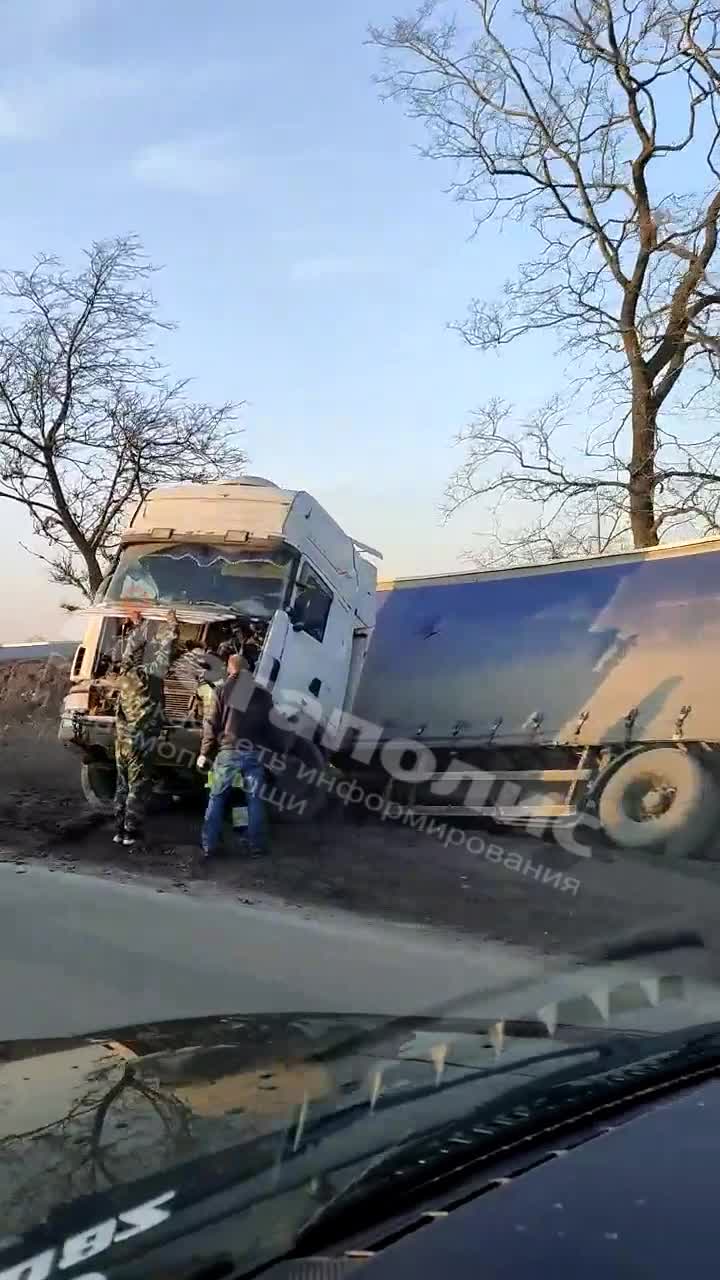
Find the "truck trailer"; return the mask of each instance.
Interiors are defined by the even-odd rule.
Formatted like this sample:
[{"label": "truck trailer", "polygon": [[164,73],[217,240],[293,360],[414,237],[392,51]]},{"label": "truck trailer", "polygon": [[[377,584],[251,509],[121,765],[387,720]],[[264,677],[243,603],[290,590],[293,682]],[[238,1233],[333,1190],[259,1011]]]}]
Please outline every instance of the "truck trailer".
[{"label": "truck trailer", "polygon": [[[720,734],[720,539],[530,567],[381,582],[378,587],[375,630],[354,706],[358,721],[382,725],[382,743],[395,739],[427,745],[437,767],[429,769],[430,754],[414,770],[410,751],[404,776],[389,792],[417,811],[429,814],[482,815],[506,821],[571,821],[582,815],[622,847],[696,852],[712,834],[720,818],[720,794],[716,780]],[[375,729],[359,725],[351,748],[359,758],[367,758]]]},{"label": "truck trailer", "polygon": [[[179,616],[182,645],[216,659],[234,649],[254,654],[255,679],[271,692],[280,718],[294,726],[290,767],[282,779],[291,812],[315,813],[330,789],[317,783],[327,762],[411,813],[486,818],[515,823],[589,823],[621,847],[693,854],[702,849],[720,822],[720,685],[715,658],[720,637],[720,539],[523,568],[375,582],[377,552],[348,535],[308,493],[277,489],[271,482],[249,476],[237,482],[156,490],[141,503],[122,540],[118,561],[99,590],[72,667],[72,684],[61,718],[60,739],[80,753],[84,791],[90,803],[106,807],[111,797],[115,682],[111,657],[129,607],[140,607],[153,626],[173,607]],[[166,723],[158,755],[159,775],[174,791],[191,782],[201,729],[180,662],[165,680]]]}]

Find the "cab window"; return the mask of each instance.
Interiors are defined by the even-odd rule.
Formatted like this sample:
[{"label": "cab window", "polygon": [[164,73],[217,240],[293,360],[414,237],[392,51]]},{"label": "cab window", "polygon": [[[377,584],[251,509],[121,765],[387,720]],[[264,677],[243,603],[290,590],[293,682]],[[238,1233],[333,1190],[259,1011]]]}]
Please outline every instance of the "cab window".
[{"label": "cab window", "polygon": [[322,581],[306,563],[302,566],[297,583],[297,589],[293,611],[293,623],[316,640],[322,643],[333,596]]}]

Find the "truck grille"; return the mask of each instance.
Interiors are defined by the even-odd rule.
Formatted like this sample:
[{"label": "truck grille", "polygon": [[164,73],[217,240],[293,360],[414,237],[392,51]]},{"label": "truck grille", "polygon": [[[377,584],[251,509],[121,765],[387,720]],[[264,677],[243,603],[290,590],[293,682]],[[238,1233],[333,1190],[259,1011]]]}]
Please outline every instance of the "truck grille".
[{"label": "truck grille", "polygon": [[192,695],[186,683],[171,677],[165,680],[164,685],[165,714],[167,719],[174,721],[184,721],[190,718],[190,704],[192,700]]}]

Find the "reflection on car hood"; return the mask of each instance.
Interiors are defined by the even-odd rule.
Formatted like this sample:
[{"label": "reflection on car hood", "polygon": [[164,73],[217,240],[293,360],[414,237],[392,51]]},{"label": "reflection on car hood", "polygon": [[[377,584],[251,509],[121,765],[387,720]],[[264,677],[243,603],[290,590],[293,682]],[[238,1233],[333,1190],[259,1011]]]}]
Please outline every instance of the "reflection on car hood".
[{"label": "reflection on car hood", "polygon": [[720,1017],[720,992],[673,971],[678,957],[666,956],[665,971],[624,963],[589,969],[495,996],[496,1018],[299,1014],[241,1015],[144,1024],[69,1039],[0,1042],[0,1219],[6,1233],[22,1233],[42,1222],[60,1206],[231,1151],[235,1178],[251,1177],[259,1141],[276,1135],[279,1146],[301,1110],[313,1119],[371,1116],[378,1105],[420,1093],[412,1128],[446,1119],[456,1092],[444,1087],[503,1064],[503,1077],[473,1081],[473,1106],[554,1068],[531,1061],[554,1050],[574,1050],[619,1033],[642,1037]]}]

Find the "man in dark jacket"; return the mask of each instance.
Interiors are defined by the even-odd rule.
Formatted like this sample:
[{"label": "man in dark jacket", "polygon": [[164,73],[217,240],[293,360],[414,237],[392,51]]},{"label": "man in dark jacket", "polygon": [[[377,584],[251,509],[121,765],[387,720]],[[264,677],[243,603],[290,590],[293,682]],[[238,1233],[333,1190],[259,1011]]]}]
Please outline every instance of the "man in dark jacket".
[{"label": "man in dark jacket", "polygon": [[202,771],[214,756],[212,784],[201,835],[203,857],[215,855],[220,842],[224,814],[228,797],[240,777],[247,797],[248,821],[248,839],[251,853],[261,855],[267,852],[267,819],[264,799],[261,794],[264,781],[264,771],[259,749],[273,746],[269,716],[272,709],[272,700],[269,693],[255,684],[245,659],[237,654],[231,654],[228,660],[228,677],[221,685],[215,688],[206,703],[201,749],[197,764]]},{"label": "man in dark jacket", "polygon": [[152,760],[163,717],[163,678],[167,673],[177,640],[178,626],[175,614],[171,611],[154,638],[154,644],[148,642],[147,626],[139,613],[131,615],[132,629],[122,642],[119,657],[118,697],[115,726],[116,788],[114,806],[116,826],[115,842],[131,847],[141,838],[147,801],[152,789]]}]

